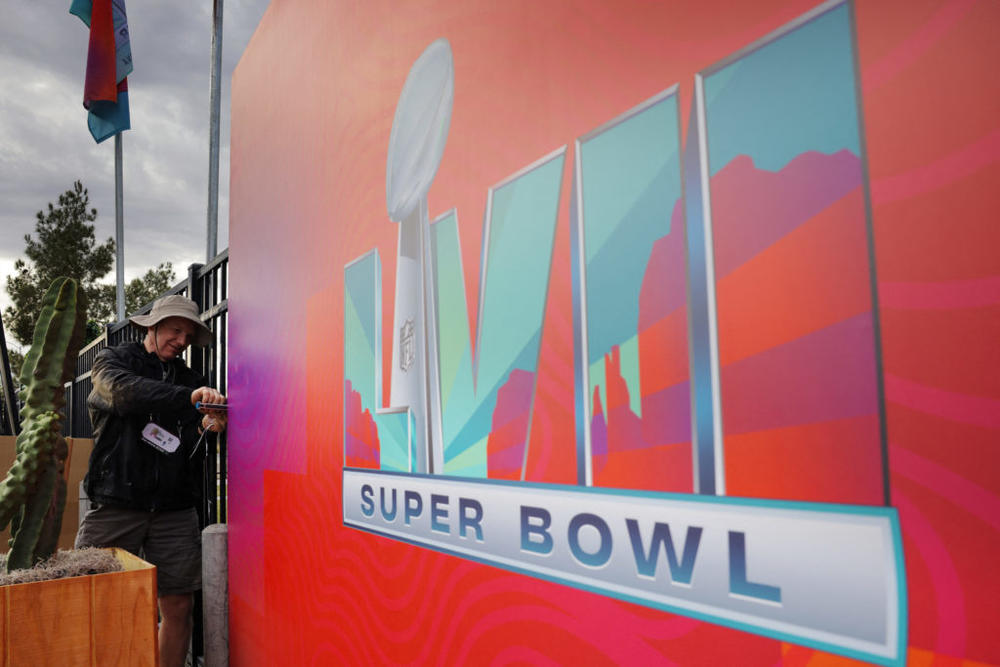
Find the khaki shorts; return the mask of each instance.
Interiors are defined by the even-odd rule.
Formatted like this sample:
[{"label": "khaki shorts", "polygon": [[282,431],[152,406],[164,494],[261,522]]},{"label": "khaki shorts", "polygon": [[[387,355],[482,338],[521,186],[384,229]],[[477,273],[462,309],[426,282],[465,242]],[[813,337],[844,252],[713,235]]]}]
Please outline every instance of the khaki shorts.
[{"label": "khaki shorts", "polygon": [[201,588],[201,537],[196,510],[192,508],[175,511],[142,511],[107,505],[94,505],[86,513],[77,534],[75,547],[115,547],[122,548],[146,560],[157,567],[157,587],[159,596],[191,593]]}]

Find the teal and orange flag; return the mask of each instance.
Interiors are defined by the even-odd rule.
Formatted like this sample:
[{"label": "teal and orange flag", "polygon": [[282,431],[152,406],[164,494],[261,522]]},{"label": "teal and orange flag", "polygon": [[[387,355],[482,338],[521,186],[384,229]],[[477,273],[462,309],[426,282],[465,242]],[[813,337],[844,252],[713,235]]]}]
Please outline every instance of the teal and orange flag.
[{"label": "teal and orange flag", "polygon": [[127,77],[132,70],[132,61],[124,0],[72,0],[70,13],[79,17],[90,29],[83,105],[88,111],[88,127],[96,142],[100,143],[107,138],[130,128]]}]

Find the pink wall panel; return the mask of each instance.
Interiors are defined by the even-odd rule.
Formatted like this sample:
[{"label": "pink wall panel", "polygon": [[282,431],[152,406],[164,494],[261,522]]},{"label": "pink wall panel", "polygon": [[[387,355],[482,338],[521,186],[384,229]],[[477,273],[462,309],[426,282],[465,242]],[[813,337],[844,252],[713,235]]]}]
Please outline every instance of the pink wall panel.
[{"label": "pink wall panel", "polygon": [[[578,139],[676,83],[680,148],[691,147],[696,75],[815,8],[813,0],[622,2],[421,2],[273,0],[233,77],[231,211],[230,641],[233,664],[535,663],[838,665],[866,655],[637,600],[371,533],[345,525],[344,389],[345,385],[345,265],[375,249],[381,261],[381,406],[390,404],[397,228],[386,215],[386,161],[396,104],[413,61],[437,38],[447,38],[454,58],[454,100],[446,149],[426,201],[430,218],[456,209],[470,332],[475,342],[487,189],[566,144],[524,470],[525,488],[578,488],[580,343],[575,344],[572,192]],[[768,241],[717,282],[727,493],[732,497],[849,507],[878,507],[900,525],[906,603],[900,611],[906,644],[897,660],[918,664],[1000,663],[1000,576],[993,565],[1000,557],[1000,117],[999,4],[990,0],[861,0],[850,6],[857,61],[864,181],[776,242]],[[691,491],[691,439],[653,438],[651,421],[644,426],[650,448],[606,452],[594,477],[596,487],[642,489],[667,502]],[[642,397],[688,382],[686,308],[683,304],[642,332],[637,346],[657,378],[644,380]],[[606,357],[608,422],[630,406],[618,347]],[[720,173],[717,226],[739,229],[748,193],[732,195],[735,208],[726,214]],[[882,381],[837,394],[833,382],[873,367]],[[817,352],[841,344],[848,362],[832,370],[814,367]],[[844,257],[867,245],[869,228],[874,245],[872,275]],[[717,240],[716,259],[748,250],[752,237],[728,250]],[[880,348],[843,341],[875,331]],[[800,293],[781,291],[791,275],[802,275]],[[830,171],[819,171],[807,183],[826,188]],[[753,370],[784,363],[777,377]],[[644,475],[659,464],[672,466],[670,474]],[[808,562],[787,566],[808,577]]]}]

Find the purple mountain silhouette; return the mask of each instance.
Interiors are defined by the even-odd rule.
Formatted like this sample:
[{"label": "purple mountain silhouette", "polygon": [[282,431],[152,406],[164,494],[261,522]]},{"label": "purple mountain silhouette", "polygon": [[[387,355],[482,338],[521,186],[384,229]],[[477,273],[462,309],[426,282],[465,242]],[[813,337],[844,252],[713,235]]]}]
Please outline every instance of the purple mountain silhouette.
[{"label": "purple mountain silhouette", "polygon": [[832,155],[811,151],[799,155],[778,172],[757,169],[749,156],[738,156],[712,177],[710,184],[716,279],[720,279],[862,184],[862,172],[860,159],[845,148]]}]

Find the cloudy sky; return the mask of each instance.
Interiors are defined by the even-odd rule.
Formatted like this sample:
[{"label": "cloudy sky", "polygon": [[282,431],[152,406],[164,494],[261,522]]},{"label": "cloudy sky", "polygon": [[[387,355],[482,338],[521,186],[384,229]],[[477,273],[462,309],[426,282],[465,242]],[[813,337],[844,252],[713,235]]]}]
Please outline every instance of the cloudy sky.
[{"label": "cloudy sky", "polygon": [[[131,129],[123,134],[124,174],[125,276],[127,281],[163,261],[171,261],[179,280],[191,263],[205,261],[207,205],[209,103],[212,2],[168,2],[161,0],[126,0],[134,69],[129,78]],[[34,232],[35,214],[72,186],[76,179],[82,180],[98,213],[95,232],[99,242],[115,235],[113,137],[97,145],[89,134],[82,99],[88,37],[87,27],[68,11],[70,0],[38,2],[0,0],[4,18],[0,26],[0,206],[0,309],[9,305],[5,277],[13,272],[13,263],[23,252],[25,234]],[[269,0],[224,0],[221,145],[220,158],[219,250],[228,247],[229,101],[231,75],[268,5]],[[114,282],[114,269],[105,281]]]}]

